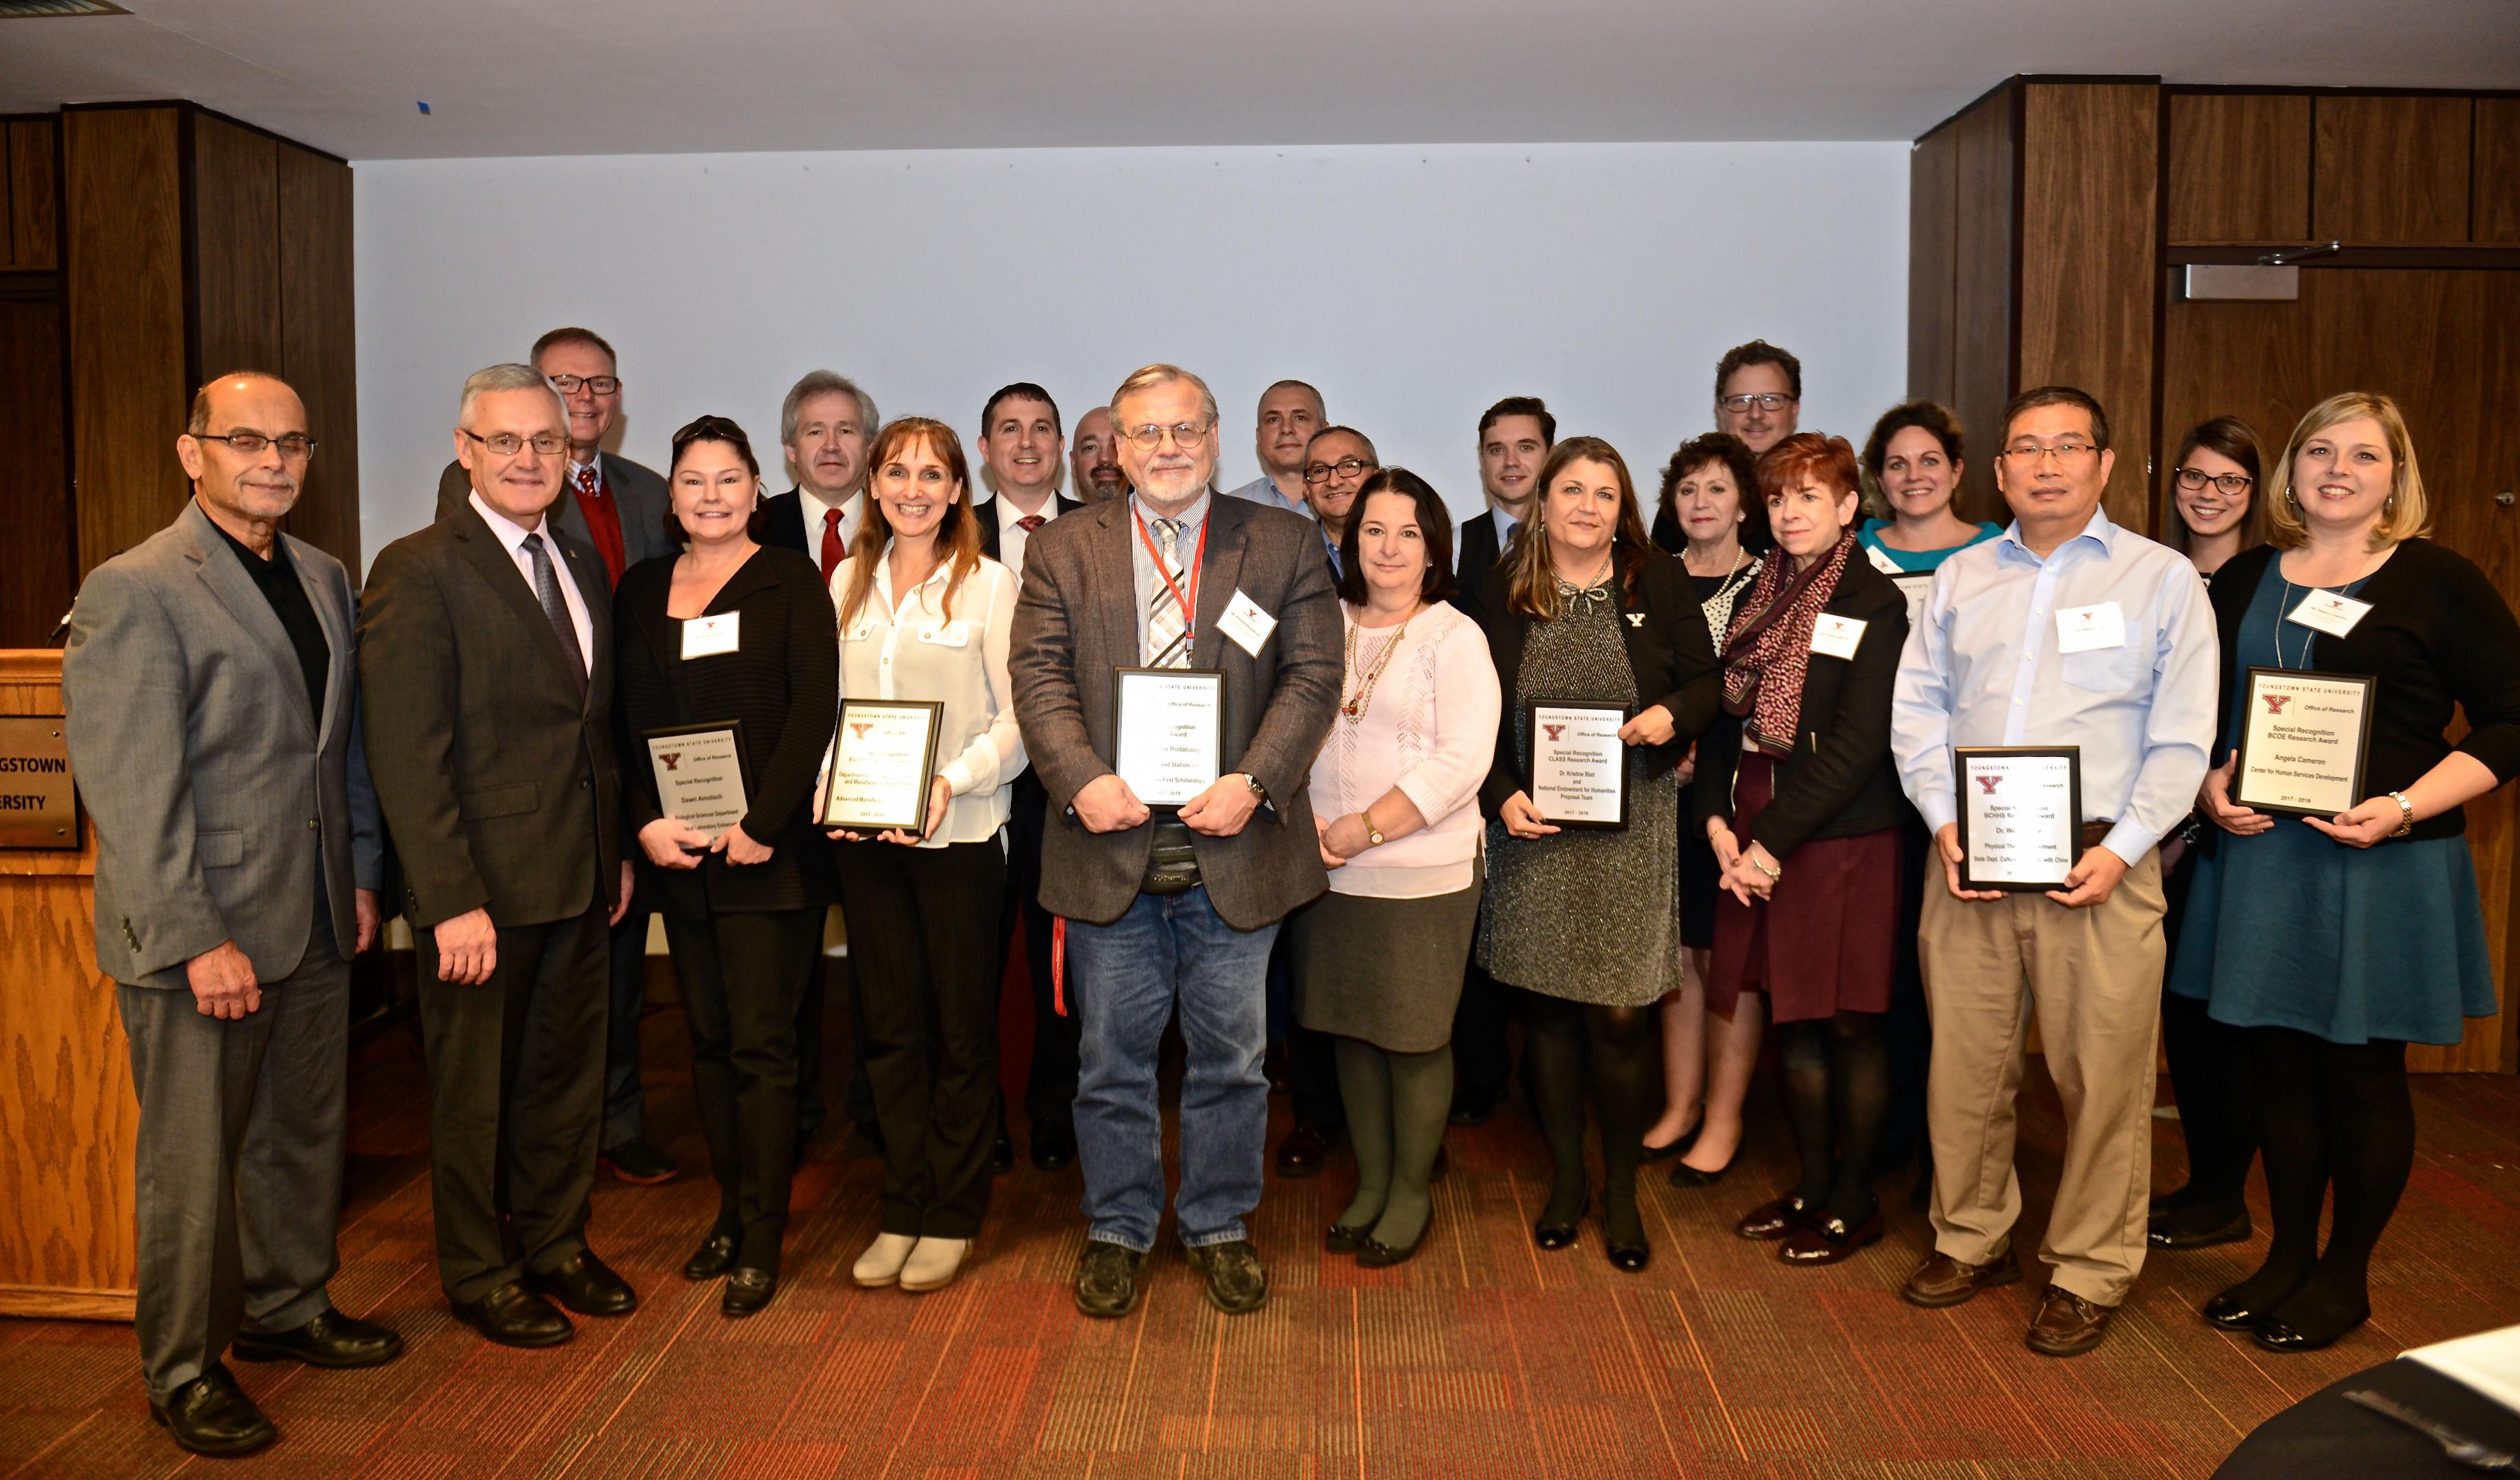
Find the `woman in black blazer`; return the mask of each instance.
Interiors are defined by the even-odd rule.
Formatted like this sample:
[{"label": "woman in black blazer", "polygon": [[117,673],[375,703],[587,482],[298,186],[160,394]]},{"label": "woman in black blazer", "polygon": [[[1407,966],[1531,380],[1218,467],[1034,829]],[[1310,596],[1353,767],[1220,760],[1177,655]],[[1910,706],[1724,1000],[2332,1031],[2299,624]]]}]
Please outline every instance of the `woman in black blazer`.
[{"label": "woman in black blazer", "polygon": [[[796,1146],[797,1006],[818,964],[822,922],[833,891],[829,847],[816,833],[808,805],[836,714],[837,663],[834,610],[814,562],[802,555],[756,544],[759,471],[743,431],[726,418],[702,417],[676,433],[669,484],[672,532],[689,546],[683,555],[642,561],[625,572],[615,595],[619,707],[625,726],[626,812],[641,843],[643,889],[658,901],[694,1041],[696,1097],[722,1200],[711,1230],[683,1271],[693,1280],[728,1276],[720,1310],[730,1318],[758,1312],[775,1292]],[[740,724],[747,807],[742,819],[712,833],[666,813],[646,730]]]},{"label": "woman in black blazer", "polygon": [[1907,627],[1905,596],[1863,557],[1853,528],[1861,504],[1858,463],[1846,440],[1804,432],[1784,439],[1759,459],[1758,473],[1778,552],[1738,605],[1724,647],[1724,718],[1701,740],[1694,792],[1697,819],[1724,872],[1708,990],[1709,1009],[1730,1016],[1741,992],[1764,992],[1778,1035],[1787,1114],[1803,1164],[1796,1188],[1748,1213],[1735,1228],[1744,1238],[1779,1241],[1783,1263],[1833,1264],[1882,1236],[1872,1179],[1890,1094],[1889,1062],[1879,1024],[1891,1002],[1900,913],[1901,832],[1906,809],[1889,744],[1892,695]]},{"label": "woman in black blazer", "polygon": [[[1678,840],[1682,805],[1674,768],[1716,713],[1716,669],[1702,612],[1679,563],[1647,539],[1628,469],[1614,448],[1595,437],[1558,442],[1544,465],[1531,523],[1491,575],[1478,611],[1506,700],[1481,808],[1489,820],[1488,902],[1479,926],[1477,960],[1493,978],[1525,991],[1529,1076],[1552,1160],[1552,1189],[1533,1228],[1541,1248],[1568,1246],[1590,1198],[1583,1157],[1585,1068],[1600,1123],[1606,1176],[1602,1223],[1609,1259],[1623,1271],[1642,1271],[1650,1253],[1636,1204],[1635,1176],[1660,1074],[1650,1008],[1679,982]],[[1624,711],[1626,828],[1560,830],[1530,796],[1531,703],[1613,703]]]}]

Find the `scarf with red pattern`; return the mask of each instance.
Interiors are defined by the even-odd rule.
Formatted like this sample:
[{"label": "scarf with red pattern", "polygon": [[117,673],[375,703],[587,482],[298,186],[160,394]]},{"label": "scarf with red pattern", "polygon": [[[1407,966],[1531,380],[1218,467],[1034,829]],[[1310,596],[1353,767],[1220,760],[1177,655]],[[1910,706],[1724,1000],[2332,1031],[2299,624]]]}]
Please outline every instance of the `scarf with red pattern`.
[{"label": "scarf with red pattern", "polygon": [[1727,713],[1744,717],[1743,745],[1775,757],[1793,754],[1815,624],[1833,594],[1857,542],[1850,529],[1829,552],[1799,572],[1783,550],[1775,552],[1740,604],[1725,645],[1724,706]]}]

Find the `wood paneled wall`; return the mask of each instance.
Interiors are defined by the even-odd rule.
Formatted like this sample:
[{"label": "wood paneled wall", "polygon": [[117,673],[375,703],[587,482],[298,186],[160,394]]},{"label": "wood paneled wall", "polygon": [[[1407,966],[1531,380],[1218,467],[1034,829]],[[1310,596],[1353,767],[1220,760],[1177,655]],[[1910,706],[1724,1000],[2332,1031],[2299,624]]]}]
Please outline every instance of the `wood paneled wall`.
[{"label": "wood paneled wall", "polygon": [[2520,98],[2502,95],[2170,89],[2168,102],[2167,240],[2172,247],[2307,245],[2334,240],[2352,247],[2520,247]]},{"label": "wood paneled wall", "polygon": [[171,440],[182,428],[188,391],[181,124],[178,109],[74,109],[64,113],[66,292],[68,325],[73,467],[76,478],[78,575],[144,539],[170,520],[189,493]]},{"label": "wood paneled wall", "polygon": [[1984,99],[1919,142],[1912,157],[1912,220],[1910,396],[1937,400],[1955,411],[1969,438],[1958,506],[1971,519],[2001,518],[2002,506],[1991,473],[1995,421],[2015,386],[2014,302],[2018,288],[2014,204],[2019,182],[2019,93],[2009,87]]},{"label": "wood paneled wall", "polygon": [[6,172],[0,180],[0,211],[5,211],[5,229],[0,229],[0,268],[48,270],[57,266],[58,239],[58,124],[51,117],[12,118],[1,124],[0,169]]},{"label": "wood paneled wall", "polygon": [[352,170],[342,161],[291,145],[277,148],[279,220],[277,277],[279,297],[280,370],[303,397],[319,449],[308,470],[303,493],[287,525],[290,531],[342,560],[355,585],[361,577],[353,274]]},{"label": "wood paneled wall", "polygon": [[2216,93],[2174,95],[2169,99],[2168,236],[2175,243],[2255,245],[2303,243],[2310,233],[2312,101],[2307,94]]},{"label": "wood paneled wall", "polygon": [[12,533],[0,546],[0,649],[41,646],[70,603],[73,567],[63,313],[60,272],[59,128],[56,114],[0,118],[0,519]]}]

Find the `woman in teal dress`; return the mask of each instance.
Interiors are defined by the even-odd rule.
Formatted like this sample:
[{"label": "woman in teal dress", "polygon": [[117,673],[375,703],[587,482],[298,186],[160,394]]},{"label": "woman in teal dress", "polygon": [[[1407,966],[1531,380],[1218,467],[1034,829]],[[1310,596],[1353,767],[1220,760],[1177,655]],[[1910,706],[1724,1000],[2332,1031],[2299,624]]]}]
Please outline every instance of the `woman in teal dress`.
[{"label": "woman in teal dress", "polygon": [[[2347,392],[2307,413],[2271,475],[2280,485],[2268,503],[2269,544],[2227,561],[2210,588],[2223,647],[2224,728],[2198,802],[2220,832],[2197,866],[2169,990],[2205,1001],[2212,1018],[2243,1030],[2274,1230],[2264,1266],[2204,1304],[2206,1319],[2282,1353],[2323,1348],[2368,1318],[2368,1261],[2411,1171],[2415,1124],[2405,1072],[2408,1043],[2458,1044],[2466,1019],[2497,1010],[2476,876],[2463,832],[2463,808],[2520,770],[2520,624],[2487,576],[2465,559],[2421,537],[2428,522],[2424,491],[2403,417],[2387,396]],[[2232,748],[2245,715],[2252,666],[2373,677],[2362,800],[2330,816],[2279,817],[2235,804]],[[2335,1202],[2326,1249],[2317,1246],[2321,1204],[2332,1185]],[[2446,737],[2456,706],[2472,727],[2454,746]]]}]

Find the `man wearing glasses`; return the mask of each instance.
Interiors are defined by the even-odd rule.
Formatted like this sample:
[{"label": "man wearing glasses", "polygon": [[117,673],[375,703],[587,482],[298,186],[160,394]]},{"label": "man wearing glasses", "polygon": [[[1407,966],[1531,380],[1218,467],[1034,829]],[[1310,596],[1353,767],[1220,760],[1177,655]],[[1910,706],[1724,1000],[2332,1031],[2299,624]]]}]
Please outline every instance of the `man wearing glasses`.
[{"label": "man wearing glasses", "polygon": [[1303,471],[1306,501],[1317,522],[1334,582],[1340,574],[1340,545],[1357,491],[1367,476],[1379,468],[1376,452],[1370,440],[1357,430],[1342,426],[1326,427],[1314,433],[1307,446]]},{"label": "man wearing glasses", "polygon": [[1728,349],[1719,363],[1716,379],[1716,427],[1741,439],[1756,457],[1797,431],[1802,381],[1799,361],[1794,355],[1760,338]]},{"label": "man wearing glasses", "polygon": [[1311,384],[1295,380],[1282,380],[1269,386],[1260,397],[1255,427],[1255,451],[1263,471],[1260,477],[1227,492],[1227,496],[1301,514],[1310,513],[1302,474],[1310,438],[1327,421],[1322,394]]},{"label": "man wearing glasses", "polygon": [[93,570],[78,595],[64,661],[65,737],[99,841],[94,910],[96,962],[116,984],[139,1100],[137,1166],[138,1339],[153,1414],[188,1452],[238,1456],[271,1441],[275,1430],[220,1361],[233,1340],[240,1359],[357,1368],[391,1361],[403,1347],[396,1332],[341,1315],[330,1302],[344,1151],[349,959],[372,944],[379,928],[383,836],[360,745],[353,595],[340,562],[278,529],[297,500],[315,447],[299,396],[274,376],[228,374],[201,388],[175,451],[196,491],[170,527]]},{"label": "man wearing glasses", "polygon": [[632,868],[621,852],[620,791],[612,740],[612,622],[604,562],[552,516],[571,448],[561,396],[538,368],[508,363],[477,372],[466,381],[452,440],[472,486],[464,512],[388,545],[372,565],[359,630],[369,766],[406,875],[401,909],[416,937],[421,1016],[429,1075],[432,1203],[440,1281],[459,1318],[501,1345],[540,1348],[569,1340],[574,1327],[547,1296],[582,1316],[620,1316],[636,1308],[637,1295],[584,1241],[602,1118],[608,931],[628,909]]},{"label": "man wearing glasses", "polygon": [[[2067,1123],[2063,1170],[2042,1252],[2053,1275],[2025,1340],[2042,1355],[2071,1356],[2097,1346],[2145,1257],[2156,1018],[2164,956],[2159,840],[2186,817],[2207,768],[2219,679],[2215,629],[2204,587],[2184,557],[2114,524],[2099,506],[2114,461],[2103,408],[2082,390],[2051,385],[2022,393],[2005,409],[1996,481],[2016,517],[2002,537],[1964,549],[1940,566],[1906,647],[1894,694],[1892,739],[1906,791],[1935,834],[1942,877],[1927,884],[1919,944],[1934,1030],[1926,1107],[1932,1144],[1934,1250],[1901,1291],[1919,1307],[1952,1307],[2022,1274],[2009,1239],[2022,1203],[2013,1159],[2027,1013],[2034,1011]],[[2082,830],[2063,888],[2016,893],[1961,888],[1954,746],[2078,746]]]},{"label": "man wearing glasses", "polygon": [[[1339,697],[1342,623],[1316,531],[1291,513],[1212,494],[1217,407],[1203,381],[1161,363],[1133,373],[1110,400],[1132,493],[1043,526],[1029,544],[1009,663],[1018,720],[1054,817],[1044,839],[1040,905],[1061,920],[1082,1045],[1075,1126],[1091,1233],[1077,1269],[1076,1305],[1088,1316],[1118,1318],[1136,1307],[1164,1206],[1156,1071],[1162,1032],[1177,1007],[1187,1056],[1180,1119],[1179,1233],[1212,1305],[1230,1315],[1259,1309],[1269,1288],[1244,1222],[1262,1192],[1267,1125],[1265,973],[1280,920],[1327,887],[1305,786]],[[1215,672],[1224,691],[1212,761],[1221,775],[1177,806],[1150,807],[1115,770],[1119,670],[1153,668]]]}]

